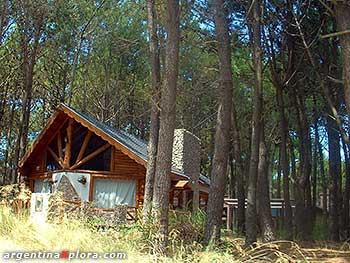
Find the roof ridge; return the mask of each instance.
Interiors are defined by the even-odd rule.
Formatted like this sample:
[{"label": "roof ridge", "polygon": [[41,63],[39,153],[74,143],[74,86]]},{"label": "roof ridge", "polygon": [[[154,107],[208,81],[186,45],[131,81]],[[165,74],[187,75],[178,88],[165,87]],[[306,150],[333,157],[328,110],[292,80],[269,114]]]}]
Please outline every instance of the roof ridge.
[{"label": "roof ridge", "polygon": [[91,119],[94,123],[91,124],[98,124],[109,130],[110,130],[113,132],[119,132],[126,136],[133,138],[147,145],[148,143],[149,142],[145,140],[140,138],[135,135],[128,132],[119,128],[113,126],[97,119],[87,114],[68,105],[64,103],[59,104],[67,108],[72,111],[73,111],[82,116],[86,119]]}]

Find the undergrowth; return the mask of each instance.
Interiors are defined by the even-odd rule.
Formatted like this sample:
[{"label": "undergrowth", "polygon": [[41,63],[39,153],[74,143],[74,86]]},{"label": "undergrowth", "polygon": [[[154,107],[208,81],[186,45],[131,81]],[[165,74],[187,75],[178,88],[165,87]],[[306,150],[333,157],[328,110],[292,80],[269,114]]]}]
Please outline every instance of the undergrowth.
[{"label": "undergrowth", "polygon": [[96,222],[85,220],[65,219],[59,224],[50,223],[40,225],[30,221],[29,215],[25,212],[15,214],[6,206],[0,206],[0,252],[17,250],[34,251],[47,251],[76,250],[88,252],[111,252],[122,251],[128,253],[128,258],[121,262],[179,262],[188,263],[196,262],[200,263],[223,262],[233,263],[244,262],[308,262],[301,249],[296,243],[284,241],[274,242],[266,244],[258,243],[254,249],[244,250],[244,239],[236,238],[231,234],[225,234],[220,243],[206,248],[202,245],[205,216],[201,211],[194,215],[183,212],[179,213],[171,212],[169,223],[169,256],[161,258],[154,256],[154,246],[153,241],[157,231],[153,224],[140,221],[122,226],[117,229],[111,229],[101,232],[95,226]]}]

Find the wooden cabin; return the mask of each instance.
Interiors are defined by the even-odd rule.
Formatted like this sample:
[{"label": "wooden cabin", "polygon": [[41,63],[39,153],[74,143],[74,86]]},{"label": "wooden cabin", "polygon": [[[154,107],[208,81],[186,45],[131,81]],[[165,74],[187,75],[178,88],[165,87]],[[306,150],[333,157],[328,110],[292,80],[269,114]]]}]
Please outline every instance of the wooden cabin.
[{"label": "wooden cabin", "polygon": [[[75,202],[88,201],[94,201],[95,205],[102,209],[110,209],[119,204],[125,204],[136,209],[143,205],[145,177],[148,157],[147,152],[147,142],[125,132],[102,123],[68,106],[61,104],[56,111],[24,157],[19,166],[21,177],[33,192],[41,193],[52,192],[58,189],[65,189],[68,193],[65,198]],[[186,207],[192,195],[192,182],[189,176],[179,169],[173,168],[169,175],[171,179],[170,204],[173,209]],[[208,198],[209,182],[207,178],[201,175],[198,183],[200,194],[200,205],[205,206]]]}]

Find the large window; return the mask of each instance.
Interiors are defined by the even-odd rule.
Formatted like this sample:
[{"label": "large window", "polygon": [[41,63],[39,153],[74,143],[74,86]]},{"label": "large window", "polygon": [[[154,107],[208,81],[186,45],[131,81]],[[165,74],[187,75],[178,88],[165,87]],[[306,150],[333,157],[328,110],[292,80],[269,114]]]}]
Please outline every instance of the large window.
[{"label": "large window", "polygon": [[113,208],[119,204],[125,204],[129,206],[135,206],[136,200],[136,182],[131,180],[99,179],[94,179],[94,183],[93,187],[94,197],[93,199],[97,206],[103,208]]},{"label": "large window", "polygon": [[42,179],[38,179],[34,181],[34,193],[50,193],[51,191],[50,183],[49,182]]}]

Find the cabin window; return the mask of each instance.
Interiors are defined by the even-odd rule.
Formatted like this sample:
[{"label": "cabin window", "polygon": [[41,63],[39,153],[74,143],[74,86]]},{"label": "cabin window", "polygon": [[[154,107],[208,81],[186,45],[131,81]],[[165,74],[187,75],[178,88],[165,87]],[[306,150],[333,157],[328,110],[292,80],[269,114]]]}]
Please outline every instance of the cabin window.
[{"label": "cabin window", "polygon": [[97,207],[104,208],[113,208],[117,205],[121,204],[125,204],[129,206],[135,206],[136,200],[136,181],[128,180],[103,179],[102,179],[94,179],[94,183],[93,187],[94,197],[93,199]]},{"label": "cabin window", "polygon": [[84,170],[101,171],[110,171],[111,155],[111,147],[109,147],[109,148],[92,159],[88,161],[79,167],[78,169]]},{"label": "cabin window", "polygon": [[50,193],[51,191],[50,183],[49,182],[42,179],[38,179],[34,181],[34,193]]},{"label": "cabin window", "polygon": [[[76,169],[80,170],[104,171],[110,171],[111,155],[111,146],[109,148],[95,156],[91,159],[85,162]],[[84,140],[87,134],[88,130],[81,126],[75,130],[73,137],[71,161],[72,166],[76,161]],[[82,159],[88,156],[107,144],[102,138],[94,134],[93,134],[90,139],[82,157]]]},{"label": "cabin window", "polygon": [[46,170],[49,172],[59,170],[61,169],[61,167],[55,160],[47,158],[49,159],[46,166]]}]

